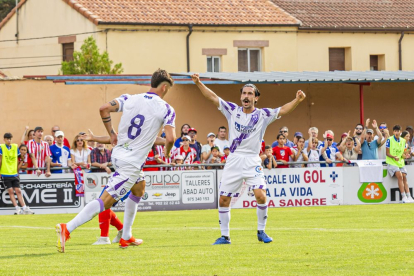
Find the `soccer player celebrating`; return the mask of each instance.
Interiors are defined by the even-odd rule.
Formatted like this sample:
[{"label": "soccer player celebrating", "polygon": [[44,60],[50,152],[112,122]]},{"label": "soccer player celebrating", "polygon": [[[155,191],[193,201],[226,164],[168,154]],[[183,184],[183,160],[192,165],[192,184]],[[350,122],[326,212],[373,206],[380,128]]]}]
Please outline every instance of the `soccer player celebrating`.
[{"label": "soccer player celebrating", "polygon": [[[296,98],[292,101],[279,108],[267,108],[259,109],[255,107],[260,95],[259,91],[254,84],[245,84],[241,90],[241,106],[223,100],[201,82],[198,74],[193,74],[192,79],[205,97],[218,107],[228,121],[229,129],[230,153],[227,159],[220,185],[219,214],[219,221],[222,236],[216,240],[214,244],[231,244],[229,232],[230,212],[230,207],[231,197],[239,197],[242,186],[243,180],[250,186],[254,193],[257,203],[258,230],[257,235],[259,242],[271,243],[273,239],[264,232],[267,220],[266,185],[259,155],[262,140],[267,126],[281,116],[288,114],[296,108],[298,104],[304,100],[306,96],[301,90],[297,91]],[[240,168],[244,169],[240,173]]]},{"label": "soccer player celebrating", "polygon": [[[56,230],[58,237],[57,246],[59,252],[65,252],[65,244],[69,237],[71,232],[105,210],[111,208],[114,203],[131,191],[129,196],[125,203],[124,223],[122,237],[119,243],[120,248],[139,245],[144,241],[136,239],[132,236],[132,227],[140,200],[145,191],[145,183],[142,168],[148,153],[155,141],[159,132],[163,126],[166,134],[166,152],[170,152],[175,140],[175,110],[162,99],[173,85],[173,81],[170,75],[164,70],[158,69],[151,77],[151,89],[147,93],[132,95],[123,95],[104,105],[100,109],[100,114],[106,129],[111,139],[111,144],[115,146],[112,153],[113,163],[116,170],[107,183],[108,187],[99,198],[87,204],[83,210],[72,220],[66,224],[56,224]],[[112,127],[110,112],[123,112],[119,125],[117,134]]]}]

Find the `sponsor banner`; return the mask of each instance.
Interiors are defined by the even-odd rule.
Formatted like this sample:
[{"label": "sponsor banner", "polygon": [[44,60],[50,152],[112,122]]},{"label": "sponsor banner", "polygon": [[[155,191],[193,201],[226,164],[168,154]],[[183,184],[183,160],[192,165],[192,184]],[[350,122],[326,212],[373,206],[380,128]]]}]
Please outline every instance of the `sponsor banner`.
[{"label": "sponsor banner", "polygon": [[[359,171],[357,167],[344,168],[344,204],[352,205],[359,204],[379,204],[400,203],[401,197],[396,177],[390,177],[387,171],[387,167],[383,166],[382,174],[380,171],[382,181],[376,181],[360,182]],[[405,167],[407,170],[407,178],[411,195],[413,195],[413,185],[412,181],[414,173],[414,166],[409,165]]]},{"label": "sponsor banner", "polygon": [[[217,209],[216,175],[216,171],[203,170],[201,171],[151,171],[145,172],[145,177],[146,185],[145,192],[138,206],[138,210],[148,210],[152,211],[159,210],[181,210],[204,209]],[[87,173],[85,179],[85,199],[86,203],[98,198],[102,190],[108,182],[109,175],[105,173]],[[117,205],[112,208],[115,211],[124,211],[124,203],[120,201]]]},{"label": "sponsor banner", "polygon": [[[264,178],[267,185],[266,194],[269,207],[286,207],[309,206],[343,205],[343,171],[341,167],[328,167],[326,168],[297,168],[275,169],[270,170],[264,169]],[[258,205],[254,196],[248,196],[249,187],[244,182],[240,191],[241,195],[237,198],[232,198],[231,204],[232,208],[254,208]],[[218,179],[221,179],[222,171],[218,172]]]},{"label": "sponsor banner", "polygon": [[[39,177],[32,175],[20,175],[20,185],[23,197],[27,206],[29,206],[37,214],[70,213],[77,213],[83,208],[83,201],[78,197],[76,197],[76,190],[74,176],[73,174],[52,174],[52,177],[46,178],[43,174]],[[0,214],[13,214],[15,209],[11,202],[9,194],[3,185],[0,185]],[[17,198],[14,194],[16,200],[17,202]]]}]

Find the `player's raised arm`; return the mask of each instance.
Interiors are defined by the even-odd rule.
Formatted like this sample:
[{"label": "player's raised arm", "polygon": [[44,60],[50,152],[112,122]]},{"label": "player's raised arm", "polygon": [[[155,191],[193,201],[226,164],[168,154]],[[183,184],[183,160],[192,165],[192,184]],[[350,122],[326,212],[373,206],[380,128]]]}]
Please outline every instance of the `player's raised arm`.
[{"label": "player's raised arm", "polygon": [[117,135],[112,125],[110,112],[118,112],[119,110],[119,102],[115,99],[108,103],[107,103],[100,107],[100,114],[105,127],[110,137],[110,141],[113,146],[117,144]]},{"label": "player's raised arm", "polygon": [[170,153],[176,139],[175,130],[175,128],[169,125],[165,125],[164,127],[164,131],[166,135],[165,142],[165,151],[168,158],[170,155]]},{"label": "player's raised arm", "polygon": [[200,81],[198,73],[191,75],[192,79],[201,92],[202,92],[203,96],[212,102],[218,107],[219,107],[219,99],[217,95],[210,89],[208,88]]},{"label": "player's raised arm", "polygon": [[292,101],[282,106],[279,112],[279,116],[281,116],[286,115],[294,110],[299,104],[301,102],[306,98],[306,96],[304,92],[300,90],[298,90],[296,94],[296,98]]}]

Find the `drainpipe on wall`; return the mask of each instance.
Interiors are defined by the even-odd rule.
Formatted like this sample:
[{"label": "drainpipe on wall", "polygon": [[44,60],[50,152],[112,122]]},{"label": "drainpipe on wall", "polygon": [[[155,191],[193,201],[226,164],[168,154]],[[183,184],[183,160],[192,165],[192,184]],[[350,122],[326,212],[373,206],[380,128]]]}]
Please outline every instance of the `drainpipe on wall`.
[{"label": "drainpipe on wall", "polygon": [[189,38],[192,33],[193,29],[192,30],[193,25],[191,23],[189,26],[188,24],[189,32],[186,37],[186,46],[187,62],[187,72],[190,72],[190,63],[189,46]]},{"label": "drainpipe on wall", "polygon": [[398,42],[399,52],[399,70],[402,70],[402,48],[401,43],[404,37],[404,31],[402,31],[401,34],[400,38]]},{"label": "drainpipe on wall", "polygon": [[16,0],[15,4],[16,2],[16,32],[15,36],[16,38],[16,42],[18,45],[19,33],[18,17],[18,0]]}]

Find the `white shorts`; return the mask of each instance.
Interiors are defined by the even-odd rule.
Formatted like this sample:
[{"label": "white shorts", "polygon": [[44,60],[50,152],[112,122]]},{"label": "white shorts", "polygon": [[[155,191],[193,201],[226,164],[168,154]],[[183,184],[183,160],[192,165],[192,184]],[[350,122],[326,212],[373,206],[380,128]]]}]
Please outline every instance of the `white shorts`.
[{"label": "white shorts", "polygon": [[117,201],[124,197],[131,189],[133,185],[143,180],[145,176],[143,171],[128,163],[114,158],[112,161],[115,168],[115,172],[110,178],[108,182],[106,191]]},{"label": "white shorts", "polygon": [[400,168],[396,166],[388,164],[387,169],[390,176],[391,177],[393,177],[394,176],[396,172],[400,171],[403,174],[407,175],[407,171],[405,167],[402,167]]},{"label": "white shorts", "polygon": [[261,165],[261,158],[258,156],[245,156],[241,155],[231,154],[227,159],[226,163],[224,167],[223,173],[219,188],[220,195],[231,197],[239,197],[242,186],[244,180],[246,184],[250,186],[250,189],[266,189],[266,184],[263,169]]}]

